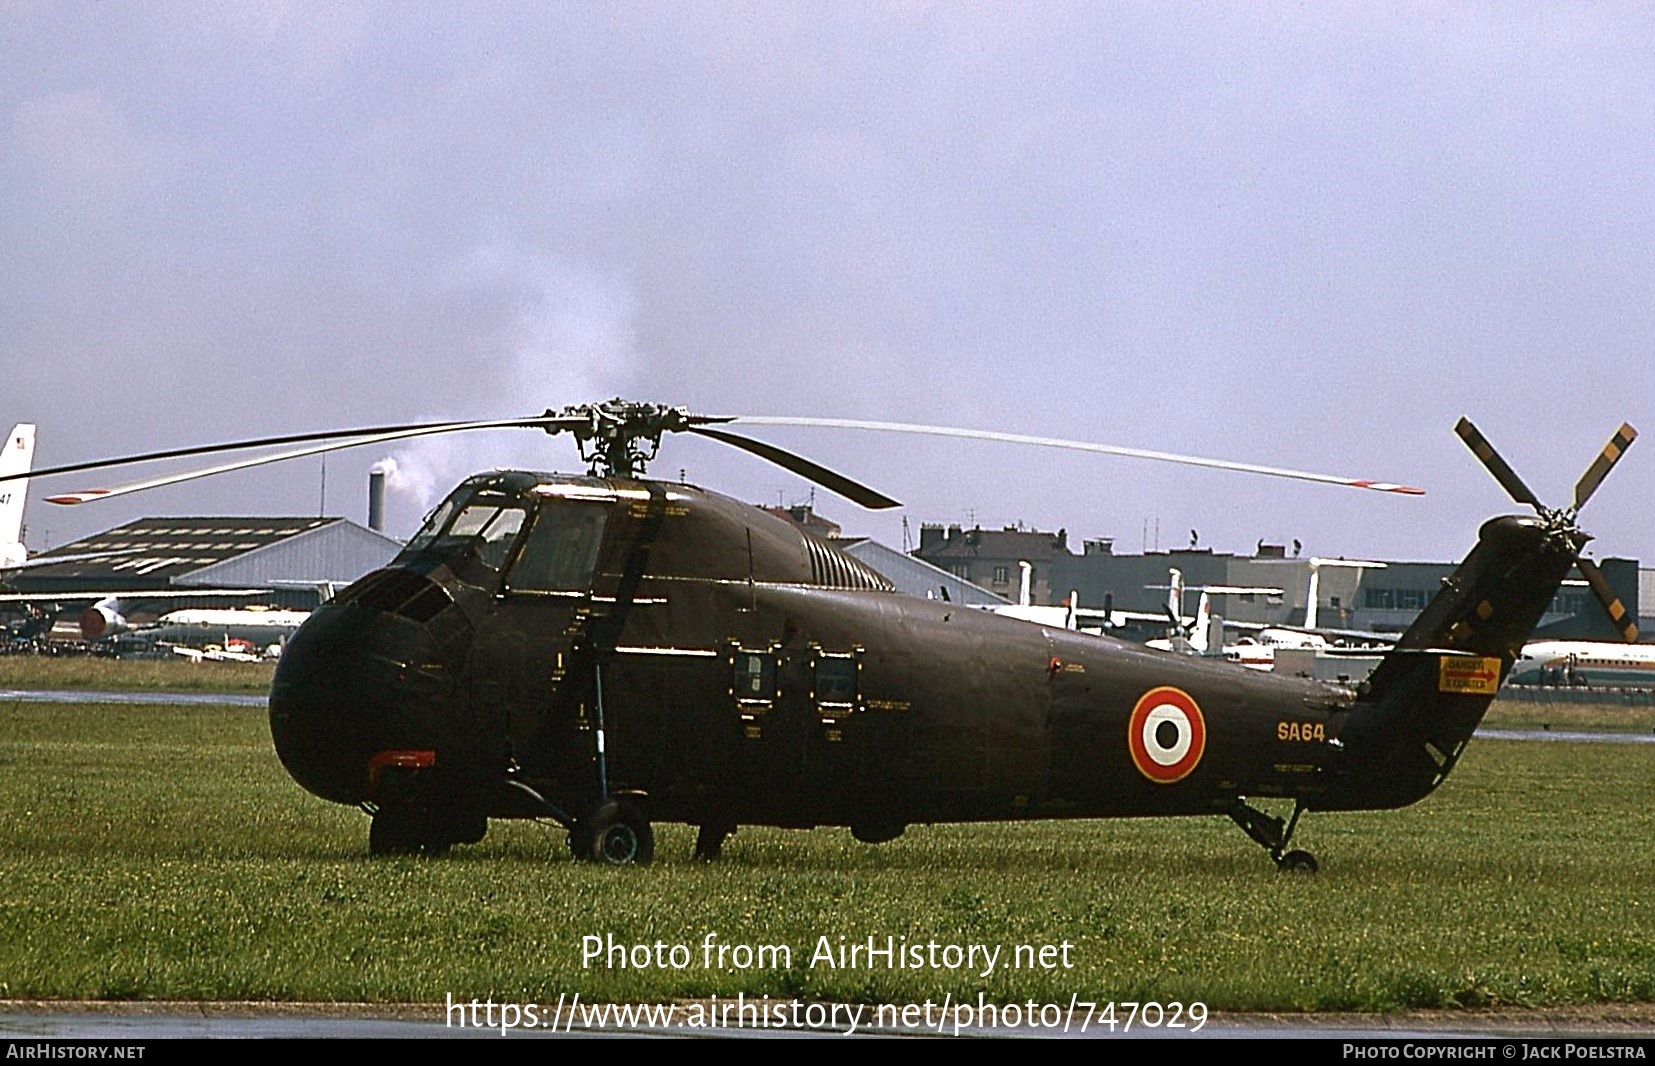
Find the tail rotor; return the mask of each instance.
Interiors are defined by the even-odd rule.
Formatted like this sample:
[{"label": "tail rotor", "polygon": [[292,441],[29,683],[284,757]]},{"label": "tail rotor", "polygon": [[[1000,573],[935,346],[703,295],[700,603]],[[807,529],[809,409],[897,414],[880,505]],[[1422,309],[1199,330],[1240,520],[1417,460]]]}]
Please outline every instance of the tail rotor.
[{"label": "tail rotor", "polygon": [[1596,563],[1580,554],[1591,537],[1577,526],[1578,514],[1636,438],[1638,432],[1629,424],[1623,423],[1576,484],[1572,506],[1565,508],[1552,508],[1545,506],[1469,419],[1462,417],[1454,430],[1515,502],[1530,505],[1547,525],[1552,536],[1567,546],[1578,570],[1625,641],[1631,643],[1637,641],[1638,631],[1636,621],[1620,600]]}]

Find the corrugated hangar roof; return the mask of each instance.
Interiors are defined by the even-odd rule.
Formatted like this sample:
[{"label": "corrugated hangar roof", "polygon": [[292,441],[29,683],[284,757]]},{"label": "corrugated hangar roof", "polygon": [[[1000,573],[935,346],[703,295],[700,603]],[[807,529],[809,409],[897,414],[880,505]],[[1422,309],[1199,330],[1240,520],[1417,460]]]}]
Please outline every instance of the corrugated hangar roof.
[{"label": "corrugated hangar roof", "polygon": [[[194,571],[274,545],[301,534],[346,520],[340,518],[248,517],[167,517],[141,519],[58,547],[34,557],[40,562],[26,573],[31,584],[71,578],[88,586],[117,581],[132,586],[163,587]],[[79,557],[57,564],[47,562],[56,556]]]}]

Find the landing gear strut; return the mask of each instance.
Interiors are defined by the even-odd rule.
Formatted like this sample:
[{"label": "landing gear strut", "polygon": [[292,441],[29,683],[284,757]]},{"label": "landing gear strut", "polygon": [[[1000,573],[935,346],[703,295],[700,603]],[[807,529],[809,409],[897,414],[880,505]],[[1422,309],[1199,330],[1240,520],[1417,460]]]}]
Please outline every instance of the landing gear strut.
[{"label": "landing gear strut", "polygon": [[1296,804],[1288,821],[1266,814],[1238,798],[1228,813],[1234,822],[1252,839],[1267,850],[1280,872],[1315,873],[1318,869],[1317,861],[1310,852],[1302,850],[1286,850],[1303,810],[1302,805]]},{"label": "landing gear strut", "polygon": [[701,825],[698,829],[693,855],[696,860],[710,862],[715,861],[720,857],[723,844],[727,838],[736,831],[736,826],[730,824],[709,823]]}]

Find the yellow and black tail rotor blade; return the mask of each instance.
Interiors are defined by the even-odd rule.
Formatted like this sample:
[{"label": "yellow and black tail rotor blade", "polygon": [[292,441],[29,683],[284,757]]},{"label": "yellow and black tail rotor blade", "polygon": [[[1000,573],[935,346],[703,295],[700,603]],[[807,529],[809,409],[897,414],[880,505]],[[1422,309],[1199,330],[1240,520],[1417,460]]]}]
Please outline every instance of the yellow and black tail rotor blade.
[{"label": "yellow and black tail rotor blade", "polygon": [[1609,584],[1599,567],[1588,559],[1576,557],[1577,568],[1606,610],[1610,619],[1627,643],[1636,643],[1638,634],[1636,619],[1632,617]]},{"label": "yellow and black tail rotor blade", "polygon": [[1595,491],[1637,436],[1637,431],[1629,424],[1623,423],[1575,486],[1574,507],[1578,511]]},{"label": "yellow and black tail rotor blade", "polygon": [[1539,500],[1473,424],[1466,418],[1462,417],[1454,428],[1457,434],[1514,500],[1531,506],[1539,510],[1544,507]]}]

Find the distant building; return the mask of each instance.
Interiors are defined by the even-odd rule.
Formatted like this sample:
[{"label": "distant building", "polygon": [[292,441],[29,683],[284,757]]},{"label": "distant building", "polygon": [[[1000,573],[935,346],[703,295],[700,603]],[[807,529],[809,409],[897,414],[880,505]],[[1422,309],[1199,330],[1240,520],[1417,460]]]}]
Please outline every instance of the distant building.
[{"label": "distant building", "polygon": [[798,504],[787,507],[777,506],[759,506],[767,513],[791,522],[806,531],[827,539],[836,539],[840,537],[842,528],[839,524],[815,514],[812,504]]},{"label": "distant building", "polygon": [[[323,582],[346,583],[389,562],[401,548],[400,541],[342,518],[236,517],[143,518],[33,556],[33,567],[13,573],[7,581],[20,593],[70,593],[83,594],[200,589],[271,589],[265,601],[278,606],[313,607],[318,601],[317,585]],[[185,599],[169,598],[167,608],[195,605]],[[76,557],[54,565],[53,557]],[[203,598],[202,606],[219,601]]]},{"label": "distant building", "polygon": [[1052,601],[1052,570],[1055,560],[1069,555],[1066,531],[1060,530],[1055,534],[1008,526],[994,531],[975,527],[967,530],[958,525],[925,524],[921,528],[920,545],[912,554],[923,561],[988,590],[1010,602],[1017,602],[1021,581],[1020,563],[1027,562],[1031,567],[1031,603],[1049,605]]},{"label": "distant building", "polygon": [[[1032,565],[1031,603],[1058,606],[1075,591],[1079,606],[1158,614],[1166,608],[1170,570],[1179,570],[1186,594],[1182,613],[1194,615],[1203,585],[1274,591],[1215,593],[1212,610],[1231,622],[1302,627],[1313,616],[1318,627],[1398,634],[1408,627],[1455,569],[1456,562],[1392,561],[1366,568],[1339,565],[1343,560],[1315,560],[1301,554],[1302,548],[1259,542],[1252,555],[1239,555],[1196,546],[1135,554],[1117,554],[1110,539],[1086,539],[1079,554],[1070,549],[1066,532],[1049,533],[1012,526],[995,530],[924,524],[916,558],[1015,603],[1018,596],[1021,561]],[[1572,573],[1541,620],[1535,637],[1558,639],[1616,639],[1615,629],[1578,572]],[[1618,597],[1635,616],[1641,604],[1655,604],[1643,586],[1655,587],[1655,571],[1639,571],[1636,560],[1604,559],[1598,564]],[[1316,571],[1314,613],[1309,602],[1313,566]]]}]

